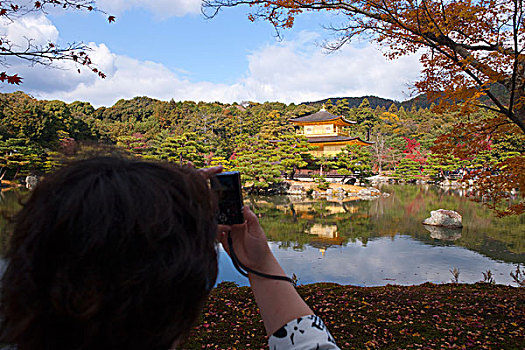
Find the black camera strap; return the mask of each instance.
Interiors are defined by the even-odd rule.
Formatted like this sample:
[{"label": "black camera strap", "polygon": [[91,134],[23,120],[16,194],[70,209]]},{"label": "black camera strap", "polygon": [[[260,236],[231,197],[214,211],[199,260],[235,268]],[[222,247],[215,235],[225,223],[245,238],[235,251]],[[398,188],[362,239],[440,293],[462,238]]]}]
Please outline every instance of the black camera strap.
[{"label": "black camera strap", "polygon": [[294,281],[290,278],[286,276],[272,275],[260,272],[252,269],[246,266],[240,262],[236,255],[234,251],[232,238],[231,237],[231,232],[228,232],[228,245],[231,258],[234,266],[243,276],[248,277],[248,272],[258,276],[270,279],[280,280],[289,282],[295,285]]}]

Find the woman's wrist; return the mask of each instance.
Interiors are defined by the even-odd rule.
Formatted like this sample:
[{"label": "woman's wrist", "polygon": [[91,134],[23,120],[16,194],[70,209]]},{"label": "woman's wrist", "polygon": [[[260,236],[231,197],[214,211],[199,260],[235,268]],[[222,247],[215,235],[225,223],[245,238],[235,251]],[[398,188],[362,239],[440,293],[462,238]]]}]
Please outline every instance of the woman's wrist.
[{"label": "woman's wrist", "polygon": [[271,251],[269,251],[267,256],[265,258],[259,265],[253,269],[255,270],[266,274],[277,275],[284,275],[284,271],[279,263]]},{"label": "woman's wrist", "polygon": [[[288,281],[267,278],[253,274],[248,274],[250,285],[261,313],[267,333],[267,335],[271,335],[281,327],[290,321],[306,315],[311,315],[313,312],[298,294],[293,284]],[[285,274],[283,270],[275,259],[275,263],[270,263],[264,267],[274,275],[284,276]]]}]

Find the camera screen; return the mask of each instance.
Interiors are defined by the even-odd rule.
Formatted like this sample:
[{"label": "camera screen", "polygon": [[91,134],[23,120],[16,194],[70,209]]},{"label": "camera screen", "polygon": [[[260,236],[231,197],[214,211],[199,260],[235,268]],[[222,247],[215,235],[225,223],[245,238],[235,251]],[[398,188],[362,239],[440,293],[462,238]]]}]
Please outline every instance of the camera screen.
[{"label": "camera screen", "polygon": [[217,192],[219,199],[218,223],[230,225],[243,223],[244,219],[242,213],[242,197],[240,183],[240,174],[237,172],[229,172],[216,175],[216,181],[212,181],[212,186]]}]

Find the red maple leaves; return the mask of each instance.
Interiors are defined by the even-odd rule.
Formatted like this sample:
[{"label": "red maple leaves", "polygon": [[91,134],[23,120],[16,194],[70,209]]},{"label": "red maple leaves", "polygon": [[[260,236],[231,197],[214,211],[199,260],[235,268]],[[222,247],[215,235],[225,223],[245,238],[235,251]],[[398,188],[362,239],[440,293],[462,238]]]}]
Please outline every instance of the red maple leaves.
[{"label": "red maple leaves", "polygon": [[0,81],[2,82],[6,82],[9,84],[19,85],[22,81],[22,78],[17,75],[18,74],[10,75],[9,75],[5,72],[1,72],[0,75]]},{"label": "red maple leaves", "polygon": [[405,158],[410,159],[419,163],[422,165],[426,162],[426,158],[422,155],[419,148],[420,148],[420,143],[414,139],[411,139],[407,137],[403,137],[407,143],[403,152],[405,154]]}]

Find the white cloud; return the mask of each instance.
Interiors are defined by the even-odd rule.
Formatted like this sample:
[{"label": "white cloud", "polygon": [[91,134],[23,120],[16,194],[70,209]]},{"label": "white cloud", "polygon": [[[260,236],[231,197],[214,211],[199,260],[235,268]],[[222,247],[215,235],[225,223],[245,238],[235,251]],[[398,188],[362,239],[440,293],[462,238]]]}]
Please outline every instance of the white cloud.
[{"label": "white cloud", "polygon": [[[348,45],[336,52],[328,54],[310,41],[287,42],[268,46],[257,52],[251,54],[249,58],[249,72],[245,80],[246,87],[259,99],[293,101],[305,101],[328,97],[345,96],[360,96],[369,94],[398,99],[406,99],[407,85],[419,77],[419,67],[418,56],[409,56],[393,61],[387,60],[378,49],[371,45],[360,47]],[[311,49],[305,50],[305,45]]]},{"label": "white cloud", "polygon": [[[134,58],[113,53],[106,45],[90,43],[91,50],[90,57],[108,77],[103,80],[85,69],[79,74],[73,62],[61,62],[58,70],[39,66],[28,67],[23,61],[12,64],[10,70],[24,76],[23,90],[39,98],[69,101],[79,100],[88,101],[96,106],[111,105],[121,98],[127,99],[142,95],[165,100],[173,99],[178,100],[213,101],[229,102],[247,100],[263,102],[267,101],[298,102],[311,101],[331,97],[374,95],[402,100],[406,98],[402,92],[407,90],[407,84],[417,79],[420,70],[417,56],[405,57],[395,61],[387,61],[374,46],[347,46],[332,54],[326,54],[320,47],[315,45],[318,35],[310,32],[302,32],[296,39],[262,47],[248,56],[248,66],[245,74],[232,84],[224,84],[190,80],[178,68],[170,69],[160,62],[141,61]],[[31,21],[21,22],[13,33],[31,32],[36,38],[58,38],[58,30],[43,16]],[[13,91],[13,86],[3,90]]]},{"label": "white cloud", "polygon": [[69,101],[77,99],[88,100],[97,105],[111,105],[120,98],[130,98],[141,95],[145,95],[161,99],[234,102],[244,100],[261,101],[303,102],[332,97],[374,95],[401,100],[406,99],[407,86],[419,76],[418,56],[405,57],[395,61],[388,61],[373,45],[360,48],[348,46],[335,53],[327,54],[320,48],[312,44],[313,37],[308,40],[299,40],[295,42],[285,42],[267,46],[258,51],[251,53],[248,59],[249,65],[246,74],[235,83],[230,85],[205,82],[194,82],[183,78],[160,63],[141,61],[128,57],[111,54],[104,45],[100,45],[92,56],[96,62],[104,62],[103,67],[108,75],[108,79],[102,80],[95,78],[84,81],[75,88],[67,91],[39,94],[47,99],[53,96]]},{"label": "white cloud", "polygon": [[175,16],[183,16],[187,14],[193,14],[200,13],[200,11],[202,0],[99,0],[96,5],[108,12],[118,14],[132,8],[142,8],[150,11],[160,18],[167,18]]},{"label": "white cloud", "polygon": [[59,34],[57,28],[52,23],[52,22],[43,15],[28,15],[23,17],[22,17],[13,22],[4,18],[0,19],[0,35],[7,37],[11,43],[23,49],[27,47],[29,37],[31,39],[33,45],[45,45],[50,42],[55,42],[58,38]]}]

